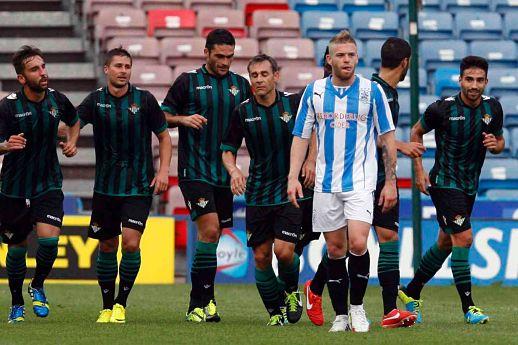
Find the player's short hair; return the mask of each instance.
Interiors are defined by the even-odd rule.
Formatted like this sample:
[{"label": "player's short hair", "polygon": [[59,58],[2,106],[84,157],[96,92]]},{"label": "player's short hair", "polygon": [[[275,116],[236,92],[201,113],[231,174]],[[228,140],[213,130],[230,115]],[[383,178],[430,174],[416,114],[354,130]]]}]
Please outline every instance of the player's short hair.
[{"label": "player's short hair", "polygon": [[42,51],[36,47],[27,45],[23,45],[19,50],[15,52],[12,58],[12,63],[14,67],[17,74],[21,74],[23,72],[25,65],[27,59],[37,56],[39,56],[44,59]]},{"label": "player's short hair", "polygon": [[109,66],[112,61],[113,57],[118,56],[128,57],[130,60],[131,65],[132,63],[132,58],[129,52],[121,46],[119,46],[108,51],[105,55],[105,60],[104,64],[105,66]]},{"label": "player's short hair", "polygon": [[326,78],[330,75],[332,74],[332,67],[327,62],[326,56],[329,54],[329,46],[327,46],[323,56],[323,62],[322,62],[324,70],[324,78]]},{"label": "player's short hair", "polygon": [[405,58],[410,58],[411,54],[411,48],[409,44],[406,40],[400,38],[394,37],[389,37],[384,43],[381,48],[381,66],[387,68],[393,69],[399,66]]},{"label": "player's short hair", "polygon": [[279,71],[279,67],[277,61],[272,57],[268,55],[264,54],[259,54],[250,59],[248,64],[247,67],[247,71],[250,72],[250,67],[255,64],[267,61],[270,63],[273,74],[274,73]]},{"label": "player's short hair", "polygon": [[210,32],[207,37],[205,46],[209,51],[209,52],[213,49],[215,45],[226,45],[235,46],[235,39],[231,32],[225,29],[215,29]]},{"label": "player's short hair", "polygon": [[330,50],[333,45],[338,44],[352,43],[355,45],[357,45],[355,40],[348,30],[342,30],[331,39],[329,43],[328,47]]},{"label": "player's short hair", "polygon": [[461,60],[460,67],[460,76],[463,76],[463,72],[467,69],[475,67],[475,68],[479,68],[485,71],[486,77],[487,79],[488,68],[488,64],[487,60],[482,57],[478,56],[466,56]]}]

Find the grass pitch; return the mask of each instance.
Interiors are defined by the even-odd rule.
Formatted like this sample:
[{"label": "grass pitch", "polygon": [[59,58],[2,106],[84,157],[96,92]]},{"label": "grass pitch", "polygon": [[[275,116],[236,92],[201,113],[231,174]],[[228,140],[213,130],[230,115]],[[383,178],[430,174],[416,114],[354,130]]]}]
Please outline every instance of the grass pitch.
[{"label": "grass pitch", "polygon": [[439,344],[443,345],[474,344],[517,344],[518,315],[517,288],[495,286],[474,288],[474,299],[491,316],[487,325],[466,325],[463,321],[460,304],[455,287],[426,287],[422,296],[424,303],[424,324],[407,329],[384,330],[379,326],[382,310],[380,289],[376,286],[369,286],[365,300],[367,314],[372,323],[370,332],[366,334],[343,333],[339,334],[328,334],[333,317],[332,310],[326,291],[324,295],[324,308],[326,312],[326,324],[320,328],[311,324],[305,313],[299,323],[283,327],[266,327],[267,314],[254,285],[220,285],[216,287],[216,295],[223,322],[216,324],[191,324],[184,321],[189,291],[189,285],[179,284],[174,286],[136,286],[129,299],[126,324],[94,324],[101,306],[100,290],[94,285],[48,285],[46,289],[51,305],[51,315],[45,319],[38,319],[33,315],[29,296],[25,299],[27,310],[26,321],[22,324],[8,325],[6,321],[10,302],[10,296],[6,285],[1,286],[0,301],[2,320],[0,324],[0,344],[86,344],[90,345],[113,344],[248,344],[295,344],[329,344],[333,343],[376,344]]}]

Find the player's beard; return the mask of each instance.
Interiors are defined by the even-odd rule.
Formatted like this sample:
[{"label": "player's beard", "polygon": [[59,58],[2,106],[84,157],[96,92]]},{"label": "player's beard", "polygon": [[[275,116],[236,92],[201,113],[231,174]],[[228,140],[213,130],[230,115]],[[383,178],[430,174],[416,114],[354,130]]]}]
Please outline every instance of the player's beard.
[{"label": "player's beard", "polygon": [[400,82],[404,80],[406,77],[409,67],[407,66],[403,72],[402,73],[400,77],[400,81],[399,79]]},{"label": "player's beard", "polygon": [[[47,86],[41,86],[40,83],[43,79],[42,77],[38,82],[33,81],[29,80],[26,81],[26,85],[32,92],[37,93],[41,93],[45,91],[49,87]],[[48,83],[48,78],[47,81]]]}]

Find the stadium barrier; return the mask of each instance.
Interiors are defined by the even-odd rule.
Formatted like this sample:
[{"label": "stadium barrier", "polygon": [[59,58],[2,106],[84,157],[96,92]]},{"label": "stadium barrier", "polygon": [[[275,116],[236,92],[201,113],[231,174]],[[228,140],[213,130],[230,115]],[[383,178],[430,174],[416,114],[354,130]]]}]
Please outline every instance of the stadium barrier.
[{"label": "stadium barrier", "polygon": [[[474,236],[474,240],[470,255],[472,281],[474,285],[487,285],[495,283],[512,286],[518,286],[518,220],[479,220],[472,221]],[[217,250],[218,266],[217,283],[255,283],[253,253],[246,245],[245,221],[243,217],[234,218],[234,228],[224,230]],[[413,254],[411,221],[407,219],[400,222],[400,260],[401,282],[405,284],[413,277],[412,258]],[[318,241],[314,241],[305,249],[300,261],[301,266],[300,283],[312,278],[320,262],[325,243],[322,236]],[[379,251],[375,235],[372,230],[368,242],[371,263],[369,284],[378,284],[377,275],[377,262]],[[423,253],[436,241],[438,229],[437,222],[433,220],[423,220]],[[450,262],[449,258],[430,283],[434,285],[444,285],[453,284]],[[189,232],[189,238],[187,250],[187,267],[192,260],[196,238],[196,232],[191,222]],[[274,270],[277,271],[277,265],[274,257]]]},{"label": "stadium barrier", "polygon": [[[58,255],[48,281],[52,283],[76,283],[97,284],[95,265],[98,249],[98,241],[87,237],[87,230],[90,220],[90,216],[65,216],[58,246]],[[142,261],[141,268],[137,277],[136,284],[174,284],[174,219],[170,217],[150,217],[147,222],[145,231],[141,241]],[[28,272],[27,277],[33,277],[36,264],[35,256],[37,247],[37,239],[34,233],[29,238],[27,261]],[[3,243],[0,247],[0,283],[7,283],[5,266],[6,262],[7,245]],[[118,258],[120,263],[121,253],[119,248]]]}]

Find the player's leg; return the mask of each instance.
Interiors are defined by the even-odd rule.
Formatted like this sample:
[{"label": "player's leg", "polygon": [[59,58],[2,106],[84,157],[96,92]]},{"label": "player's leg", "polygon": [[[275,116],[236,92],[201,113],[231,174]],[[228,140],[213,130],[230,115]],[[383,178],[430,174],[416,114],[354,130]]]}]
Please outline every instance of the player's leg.
[{"label": "player's leg", "polygon": [[43,285],[53,266],[57,255],[60,230],[64,213],[63,208],[63,193],[60,191],[50,191],[39,197],[32,200],[31,210],[32,216],[36,224],[36,230],[38,238],[38,246],[36,256],[36,267],[34,277],[28,288],[29,293],[33,301],[33,311],[39,317],[46,317],[49,313],[49,305],[45,293]]},{"label": "player's leg", "polygon": [[30,221],[30,203],[28,206],[25,199],[18,199],[10,198],[0,195],[0,229],[2,236],[2,242],[8,245],[8,249],[6,257],[6,269],[12,301],[8,318],[8,323],[24,322],[25,318],[25,311],[23,293],[23,284],[27,270],[26,260],[27,246],[26,238],[32,230],[32,224]]}]

